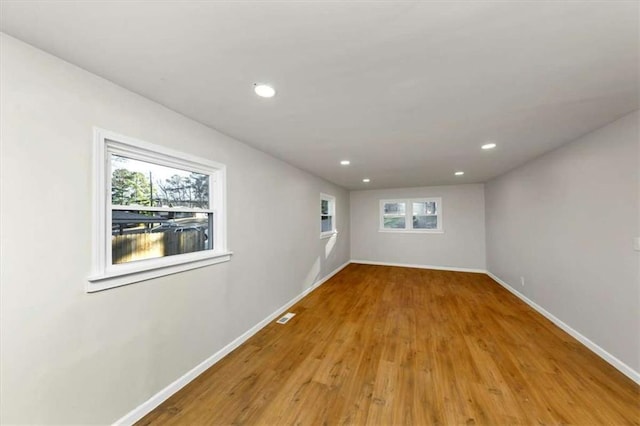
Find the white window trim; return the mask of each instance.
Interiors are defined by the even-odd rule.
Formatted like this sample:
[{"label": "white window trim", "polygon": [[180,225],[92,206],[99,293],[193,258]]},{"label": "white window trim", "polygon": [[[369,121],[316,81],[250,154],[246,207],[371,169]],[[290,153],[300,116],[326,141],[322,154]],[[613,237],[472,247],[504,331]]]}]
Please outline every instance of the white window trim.
[{"label": "white window trim", "polygon": [[[227,248],[226,223],[226,169],[225,165],[94,127],[93,234],[93,248],[92,273],[88,279],[86,291],[91,292],[99,291],[227,261],[231,258],[232,253]],[[111,265],[111,180],[109,164],[111,152],[117,154],[191,171],[201,172],[210,176],[210,186],[213,196],[210,200],[210,207],[214,214],[214,250],[207,250],[115,265]],[[158,210],[157,208],[141,206],[141,210]]]},{"label": "white window trim", "polygon": [[325,238],[329,238],[334,235],[338,233],[337,229],[336,208],[336,204],[335,197],[331,195],[322,193],[320,195],[320,201],[325,200],[329,202],[329,214],[332,218],[332,230],[323,232],[322,229],[322,223],[320,223],[320,237],[321,239]]},{"label": "white window trim", "polygon": [[[438,234],[444,233],[443,228],[443,216],[442,197],[430,197],[426,198],[389,199],[380,200],[379,207],[379,232],[396,233],[405,233]],[[437,206],[437,221],[438,227],[435,229],[413,229],[413,204],[415,202],[436,202]],[[405,224],[406,228],[384,228],[384,205],[388,203],[405,203]]]}]

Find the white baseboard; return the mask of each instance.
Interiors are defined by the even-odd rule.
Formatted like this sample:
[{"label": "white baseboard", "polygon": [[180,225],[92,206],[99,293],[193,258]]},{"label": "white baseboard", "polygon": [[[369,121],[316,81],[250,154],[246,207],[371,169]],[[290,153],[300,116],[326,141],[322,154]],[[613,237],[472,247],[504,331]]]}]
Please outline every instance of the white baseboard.
[{"label": "white baseboard", "polygon": [[623,362],[586,337],[559,319],[536,303],[531,300],[495,275],[488,271],[487,274],[495,281],[531,307],[577,340],[629,378],[640,385],[640,373],[634,370]]},{"label": "white baseboard", "polygon": [[348,261],[316,282],[310,287],[289,301],[264,319],[227,345],[157,393],[140,405],[115,422],[114,425],[132,425],[193,380],[243,343],[279,316],[285,311],[346,267],[350,262]]},{"label": "white baseboard", "polygon": [[403,267],[412,268],[427,269],[440,270],[460,272],[483,273],[487,273],[486,269],[464,268],[460,267],[442,266],[427,265],[407,264],[399,263],[383,262],[363,260],[358,260],[352,259],[351,263],[370,265],[386,266]]}]

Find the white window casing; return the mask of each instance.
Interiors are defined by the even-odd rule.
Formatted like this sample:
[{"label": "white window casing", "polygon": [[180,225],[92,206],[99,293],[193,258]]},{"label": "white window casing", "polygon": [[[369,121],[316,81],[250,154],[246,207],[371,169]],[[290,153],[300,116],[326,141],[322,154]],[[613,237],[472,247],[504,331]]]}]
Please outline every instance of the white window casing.
[{"label": "white window casing", "polygon": [[380,200],[379,207],[379,232],[406,233],[443,233],[443,205],[441,197],[431,197],[427,198],[414,198],[390,199]]},{"label": "white window casing", "polygon": [[336,201],[334,196],[322,193],[320,195],[320,238],[328,238],[337,233],[336,220]]},{"label": "white window casing", "polygon": [[[226,169],[225,165],[191,155],[101,129],[95,128],[94,133],[93,231],[92,251],[93,249],[92,272],[88,279],[87,292],[94,292],[214,264],[230,260],[232,253],[227,249],[226,228]],[[209,248],[204,250],[115,264],[112,263],[112,214],[114,210],[136,210],[149,212],[180,213],[199,213],[206,214],[212,224],[211,239],[207,244]],[[168,206],[112,205],[111,182],[111,159],[113,155],[122,157],[208,176],[208,208],[176,207]]]}]

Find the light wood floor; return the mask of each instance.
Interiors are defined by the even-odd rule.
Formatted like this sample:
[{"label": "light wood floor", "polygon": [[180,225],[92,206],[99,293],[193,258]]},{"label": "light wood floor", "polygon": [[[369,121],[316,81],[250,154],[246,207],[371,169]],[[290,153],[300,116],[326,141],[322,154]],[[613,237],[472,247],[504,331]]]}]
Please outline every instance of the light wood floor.
[{"label": "light wood floor", "polygon": [[352,264],[292,308],[297,315],[286,325],[272,323],[141,420],[139,424],[175,424],[194,425],[217,424],[312,425],[329,424],[409,425],[448,424],[566,424],[589,425],[640,424],[639,387],[579,343],[483,274],[476,274]]}]

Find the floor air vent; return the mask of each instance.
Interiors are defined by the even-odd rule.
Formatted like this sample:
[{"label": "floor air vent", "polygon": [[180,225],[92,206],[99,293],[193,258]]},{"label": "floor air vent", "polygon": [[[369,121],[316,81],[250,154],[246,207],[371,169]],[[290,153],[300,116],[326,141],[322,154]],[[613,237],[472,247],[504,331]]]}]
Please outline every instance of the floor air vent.
[{"label": "floor air vent", "polygon": [[276,321],[277,323],[282,324],[286,324],[289,320],[295,316],[295,313],[293,313],[289,312]]}]

